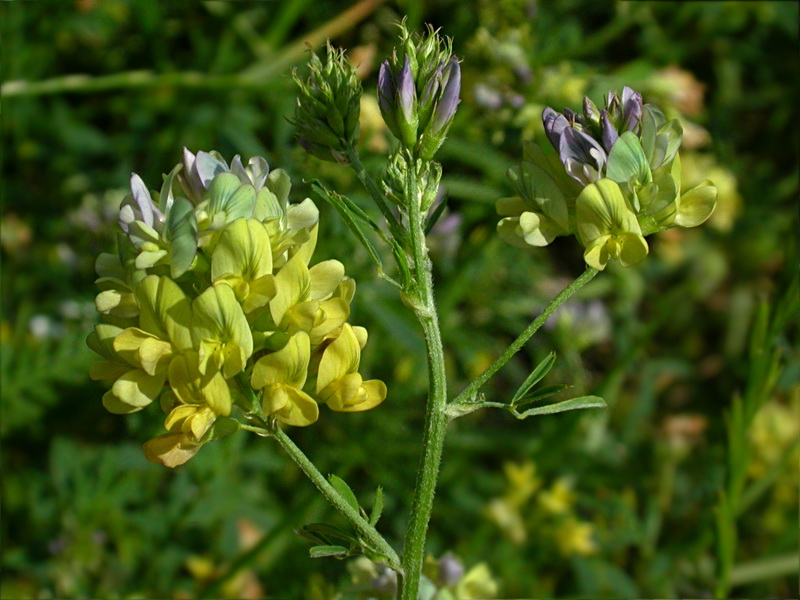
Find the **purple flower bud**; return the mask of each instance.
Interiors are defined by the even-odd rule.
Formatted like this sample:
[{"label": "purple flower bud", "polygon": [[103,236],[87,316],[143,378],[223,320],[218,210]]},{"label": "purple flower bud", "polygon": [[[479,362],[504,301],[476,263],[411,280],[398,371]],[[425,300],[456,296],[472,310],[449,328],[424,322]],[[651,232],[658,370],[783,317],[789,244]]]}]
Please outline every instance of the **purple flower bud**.
[{"label": "purple flower bud", "polygon": [[403,116],[407,122],[412,122],[414,114],[414,105],[416,98],[416,91],[414,83],[413,73],[410,65],[408,56],[406,55],[404,65],[399,75],[398,88],[397,90],[398,94],[399,105],[402,112]]},{"label": "purple flower bud", "polygon": [[542,116],[545,132],[548,138],[555,149],[559,151],[561,134],[570,124],[562,114],[558,113],[548,106],[543,112]]},{"label": "purple flower bud", "polygon": [[642,115],[642,108],[643,100],[641,94],[635,91],[629,87],[625,86],[622,93],[622,113],[623,123],[622,127],[629,131],[633,130],[638,124]]},{"label": "purple flower bud", "polygon": [[617,140],[619,136],[616,128],[609,118],[607,111],[603,110],[601,113],[601,122],[602,140],[603,146],[607,152],[610,152],[613,145]]},{"label": "purple flower bud", "polygon": [[451,57],[450,62],[443,76],[444,91],[436,109],[433,119],[433,124],[431,132],[435,135],[441,131],[449,124],[453,117],[460,102],[459,96],[460,92],[461,79],[460,66],[458,61],[455,57]]},{"label": "purple flower bud", "polygon": [[607,95],[606,104],[605,108],[607,111],[610,119],[614,122],[618,122],[621,116],[621,109],[620,98],[615,92],[609,91]]},{"label": "purple flower bud", "polygon": [[585,97],[583,104],[583,114],[584,120],[587,125],[591,123],[596,127],[599,123],[600,119],[600,115],[599,111],[597,107],[594,103],[589,97]]},{"label": "purple flower bud", "polygon": [[389,121],[390,117],[393,113],[394,101],[394,83],[388,59],[384,60],[381,65],[378,80],[378,100],[380,108],[385,120]]}]

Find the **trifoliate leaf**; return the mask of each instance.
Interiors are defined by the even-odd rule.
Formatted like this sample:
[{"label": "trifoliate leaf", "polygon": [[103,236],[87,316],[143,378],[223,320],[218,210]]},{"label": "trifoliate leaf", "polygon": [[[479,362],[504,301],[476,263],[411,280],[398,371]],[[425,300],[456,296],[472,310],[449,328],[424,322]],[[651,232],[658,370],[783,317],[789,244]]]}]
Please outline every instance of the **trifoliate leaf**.
[{"label": "trifoliate leaf", "polygon": [[520,413],[514,412],[515,416],[519,419],[523,419],[532,416],[536,416],[552,414],[575,410],[595,408],[606,408],[607,404],[602,398],[595,396],[583,396],[546,406],[533,408]]},{"label": "trifoliate leaf", "polygon": [[551,352],[535,368],[526,379],[514,395],[511,401],[512,405],[517,403],[518,400],[522,398],[540,381],[549,373],[556,361],[556,352]]}]

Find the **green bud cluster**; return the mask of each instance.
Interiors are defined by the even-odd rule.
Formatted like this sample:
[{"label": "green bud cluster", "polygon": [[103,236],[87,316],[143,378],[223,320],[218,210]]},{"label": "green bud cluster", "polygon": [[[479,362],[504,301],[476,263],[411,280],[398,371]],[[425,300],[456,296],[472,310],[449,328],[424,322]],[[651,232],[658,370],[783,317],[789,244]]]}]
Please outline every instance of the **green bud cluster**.
[{"label": "green bud cluster", "polygon": [[310,153],[320,159],[342,163],[346,162],[346,150],[357,142],[359,131],[360,99],[362,92],[362,86],[355,69],[346,58],[342,50],[334,49],[328,42],[326,60],[324,64],[313,51],[309,63],[310,73],[305,80],[301,79],[295,69],[293,76],[299,90],[294,118],[292,122],[297,128],[298,138],[302,146]]},{"label": "green bud cluster", "polygon": [[567,110],[562,115],[548,108],[542,113],[545,130],[551,145],[526,144],[521,165],[509,171],[508,177],[517,194],[497,201],[497,211],[503,218],[498,225],[498,233],[509,243],[521,247],[546,246],[559,236],[575,234],[585,249],[584,260],[593,268],[604,269],[610,259],[618,259],[624,267],[642,261],[650,251],[644,236],[672,227],[693,227],[701,224],[713,213],[718,190],[709,180],[687,191],[681,191],[681,164],[678,152],[682,138],[682,128],[677,120],[668,121],[657,107],[642,103],[641,95],[626,87],[621,98],[615,93],[608,93],[605,109],[601,110],[589,99],[585,99],[583,115]]},{"label": "green bud cluster", "polygon": [[338,260],[328,260],[309,266],[316,246],[319,212],[310,198],[295,204],[288,202],[292,182],[282,169],[270,171],[264,158],[255,157],[245,167],[237,155],[229,166],[218,153],[194,153],[184,150],[184,159],[165,178],[160,193],[153,195],[137,175],[131,177],[131,194],[121,202],[117,253],[100,254],[97,263],[99,293],[95,302],[102,319],[86,342],[103,359],[91,368],[91,378],[107,382],[110,388],[102,400],[111,413],[129,414],[158,401],[166,414],[165,433],[144,444],[149,460],[173,467],[190,460],[204,443],[235,431],[239,425],[232,417],[236,406],[243,414],[296,426],[307,426],[318,420],[320,403],[336,411],[355,412],[374,408],[386,398],[386,387],[380,380],[365,381],[358,372],[360,354],[367,340],[367,330],[347,324],[356,285]]},{"label": "green bud cluster", "polygon": [[390,130],[406,149],[422,160],[431,160],[444,141],[459,102],[461,78],[459,61],[452,53],[452,40],[439,35],[438,31],[429,26],[426,35],[410,34],[401,23],[401,44],[381,66],[378,84],[378,100],[383,117]]}]

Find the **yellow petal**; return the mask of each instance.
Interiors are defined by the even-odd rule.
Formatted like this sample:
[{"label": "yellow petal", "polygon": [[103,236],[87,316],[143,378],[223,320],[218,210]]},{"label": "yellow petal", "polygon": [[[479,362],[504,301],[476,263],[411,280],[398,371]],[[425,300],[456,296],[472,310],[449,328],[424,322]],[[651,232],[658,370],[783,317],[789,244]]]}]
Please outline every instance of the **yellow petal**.
[{"label": "yellow petal", "polygon": [[143,446],[146,458],[151,462],[158,463],[171,468],[181,465],[191,459],[199,450],[201,446],[193,443],[184,433],[171,433],[159,436],[145,443]]},{"label": "yellow petal", "polygon": [[320,362],[316,390],[318,394],[330,384],[350,373],[357,371],[360,360],[360,346],[352,327],[345,322],[338,338],[331,343],[325,350]]},{"label": "yellow petal", "polygon": [[90,366],[89,372],[91,380],[99,381],[111,381],[115,380],[121,376],[129,370],[129,368],[117,362],[107,361],[99,361]]},{"label": "yellow petal", "polygon": [[362,376],[358,373],[349,373],[336,380],[321,390],[318,394],[319,398],[327,404],[332,410],[339,411],[347,411],[348,407],[358,404],[361,400],[358,396],[362,393]]},{"label": "yellow petal", "polygon": [[200,408],[196,405],[178,405],[172,409],[165,419],[165,428],[169,431],[176,432],[182,430],[183,423],[197,413]]},{"label": "yellow petal", "polygon": [[256,279],[272,273],[272,250],[269,236],[266,229],[262,223],[254,219],[238,219],[225,227],[212,256],[211,275],[213,282],[227,275],[241,276],[249,283]]},{"label": "yellow petal", "polygon": [[336,260],[328,260],[317,264],[309,269],[309,274],[311,282],[310,299],[315,300],[324,300],[331,296],[342,281],[344,277],[345,271],[343,264]]},{"label": "yellow petal", "polygon": [[179,286],[166,276],[158,277],[151,274],[140,281],[135,290],[136,297],[140,307],[140,325],[141,329],[163,340],[169,340],[180,350],[186,350],[192,348],[192,338],[190,332],[192,324],[192,306],[189,300]]},{"label": "yellow petal", "polygon": [[116,398],[122,403],[140,409],[148,405],[156,399],[163,389],[165,378],[164,374],[153,376],[149,375],[142,370],[130,370],[119,378],[113,385],[111,391]]},{"label": "yellow petal", "polygon": [[584,253],[585,262],[590,266],[600,270],[604,270],[610,257],[607,245],[612,236],[606,235],[596,239],[589,247],[587,247]]},{"label": "yellow petal", "polygon": [[251,384],[254,389],[261,389],[268,385],[279,384],[286,384],[292,387],[302,388],[306,381],[308,365],[310,357],[310,342],[308,334],[301,331],[292,336],[282,349],[267,355],[258,360],[253,370]]},{"label": "yellow petal", "polygon": [[295,305],[307,300],[310,292],[311,283],[308,269],[299,254],[288,261],[280,270],[275,277],[276,292],[275,296],[270,302],[270,310],[275,323],[280,324],[286,312]]},{"label": "yellow petal", "polygon": [[319,414],[319,409],[318,405],[309,395],[302,391],[294,388],[285,388],[286,394],[288,398],[288,403],[284,408],[274,414],[277,420],[288,425],[301,427],[310,425],[317,421]]},{"label": "yellow petal", "polygon": [[316,346],[331,333],[342,326],[350,315],[350,309],[349,304],[340,298],[332,298],[321,303],[320,308],[324,317],[320,324],[315,326],[310,333],[312,345]]}]

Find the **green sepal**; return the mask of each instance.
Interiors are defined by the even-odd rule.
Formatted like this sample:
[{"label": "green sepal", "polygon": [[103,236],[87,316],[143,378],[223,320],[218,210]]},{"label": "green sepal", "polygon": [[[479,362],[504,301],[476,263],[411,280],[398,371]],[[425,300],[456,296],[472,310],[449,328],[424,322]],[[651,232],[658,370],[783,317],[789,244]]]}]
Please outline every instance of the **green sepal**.
[{"label": "green sepal", "polygon": [[213,424],[200,441],[203,444],[226,437],[234,433],[240,429],[240,423],[231,417],[217,417]]},{"label": "green sepal", "polygon": [[174,200],[172,189],[173,182],[178,173],[183,169],[183,163],[178,163],[164,178],[159,197],[159,209],[164,215],[168,215]]}]

